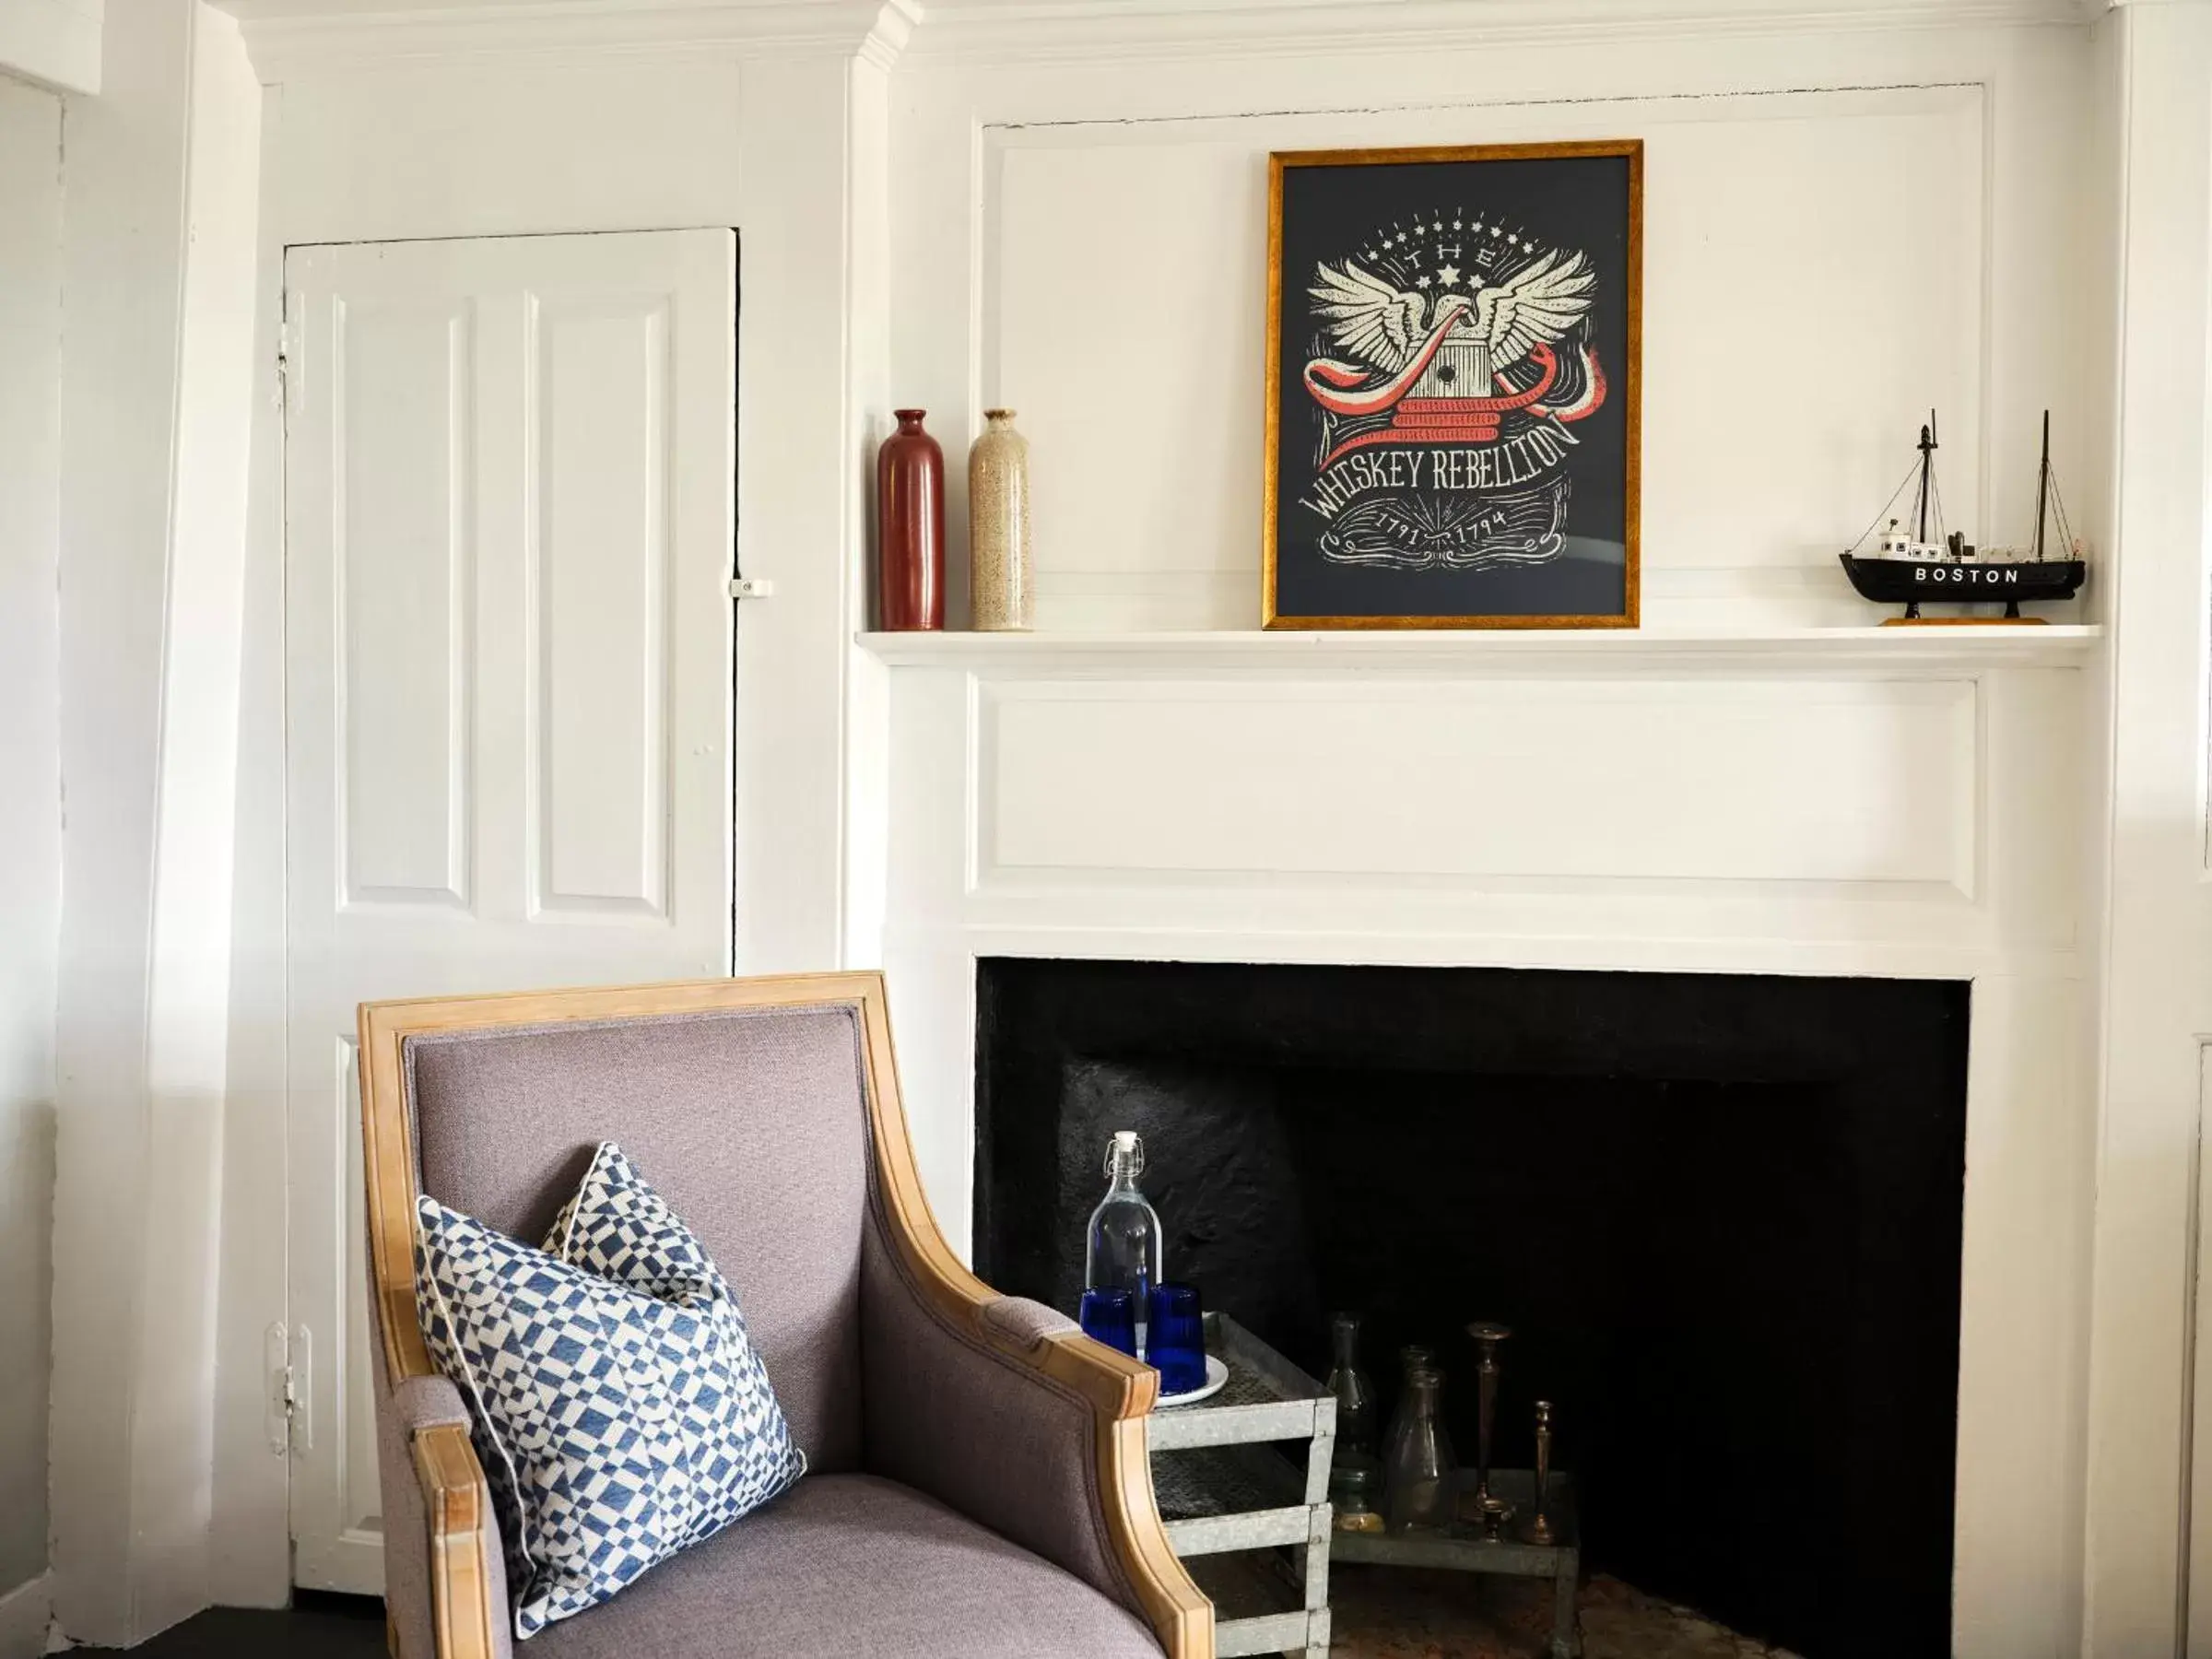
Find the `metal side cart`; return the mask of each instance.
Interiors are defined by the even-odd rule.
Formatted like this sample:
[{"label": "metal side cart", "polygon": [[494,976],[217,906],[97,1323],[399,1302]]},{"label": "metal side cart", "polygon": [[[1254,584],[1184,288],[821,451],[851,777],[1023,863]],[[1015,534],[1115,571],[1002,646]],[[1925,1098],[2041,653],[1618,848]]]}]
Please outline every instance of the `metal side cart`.
[{"label": "metal side cart", "polygon": [[1550,1468],[1554,1406],[1547,1400],[1535,1401],[1535,1469],[1528,1471],[1495,1468],[1491,1464],[1500,1346],[1512,1335],[1509,1327],[1490,1321],[1477,1321],[1466,1327],[1479,1352],[1476,1372],[1479,1403],[1477,1467],[1458,1472],[1450,1501],[1442,1506],[1441,1524],[1397,1533],[1347,1532],[1337,1541],[1340,1560],[1551,1579],[1554,1626],[1547,1650],[1548,1659],[1579,1659],[1582,1651],[1578,1596],[1581,1566],[1579,1526],[1572,1480]]},{"label": "metal side cart", "polygon": [[[1552,1580],[1554,1627],[1547,1647],[1547,1659],[1578,1659],[1583,1651],[1578,1604],[1580,1571],[1579,1525],[1571,1478],[1552,1473],[1545,1484],[1547,1527],[1541,1543],[1530,1541],[1525,1529],[1487,1528],[1464,1518],[1483,1513],[1476,1471],[1462,1471],[1459,1479],[1461,1526],[1447,1534],[1393,1535],[1377,1533],[1343,1533],[1335,1539],[1340,1561],[1504,1575]],[[1536,1477],[1533,1470],[1498,1469],[1489,1472],[1490,1492],[1515,1517],[1536,1514]]]},{"label": "metal side cart", "polygon": [[[1227,1382],[1213,1397],[1154,1411],[1148,1423],[1151,1472],[1169,1541],[1217,1606],[1217,1653],[1221,1658],[1301,1652],[1310,1659],[1326,1659],[1331,1643],[1328,1578],[1332,1527],[1327,1492],[1335,1429],[1335,1401],[1324,1387],[1224,1314],[1206,1315],[1207,1351],[1229,1368]],[[1294,1571],[1287,1575],[1275,1563],[1287,1546]]]}]

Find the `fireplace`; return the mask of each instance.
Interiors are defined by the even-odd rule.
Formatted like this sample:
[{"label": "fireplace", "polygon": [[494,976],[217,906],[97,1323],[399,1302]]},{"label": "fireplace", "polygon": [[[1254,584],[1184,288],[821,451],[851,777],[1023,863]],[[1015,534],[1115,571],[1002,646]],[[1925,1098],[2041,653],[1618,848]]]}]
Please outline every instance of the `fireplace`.
[{"label": "fireplace", "polygon": [[1327,1313],[1342,1306],[1366,1314],[1365,1366],[1392,1404],[1399,1344],[1423,1340],[1442,1355],[1453,1437],[1469,1458],[1475,1439],[1467,1321],[1494,1318],[1513,1326],[1500,1407],[1500,1463],[1526,1465],[1533,1398],[1556,1402],[1559,1464],[1579,1480],[1586,1566],[1813,1659],[1946,1653],[1950,1646],[1969,987],[1949,981],[1463,969],[1171,963],[984,958],[977,982],[975,1262],[992,1283],[1071,1309],[1081,1288],[1083,1224],[1100,1190],[1100,1155],[1113,1128],[1137,1129],[1149,1150],[1145,1186],[1162,1214],[1169,1269],[1316,1376],[1326,1371]]}]

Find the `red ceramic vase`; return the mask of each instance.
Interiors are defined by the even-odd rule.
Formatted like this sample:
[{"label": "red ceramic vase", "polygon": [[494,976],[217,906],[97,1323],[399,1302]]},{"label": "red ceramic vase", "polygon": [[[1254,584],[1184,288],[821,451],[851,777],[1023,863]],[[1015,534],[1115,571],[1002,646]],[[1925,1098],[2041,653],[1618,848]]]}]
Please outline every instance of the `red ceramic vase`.
[{"label": "red ceramic vase", "polygon": [[936,441],[923,429],[923,409],[895,410],[900,426],[879,449],[877,470],[879,552],[878,573],[878,627],[886,631],[938,630],[945,626],[945,491],[943,453]]}]

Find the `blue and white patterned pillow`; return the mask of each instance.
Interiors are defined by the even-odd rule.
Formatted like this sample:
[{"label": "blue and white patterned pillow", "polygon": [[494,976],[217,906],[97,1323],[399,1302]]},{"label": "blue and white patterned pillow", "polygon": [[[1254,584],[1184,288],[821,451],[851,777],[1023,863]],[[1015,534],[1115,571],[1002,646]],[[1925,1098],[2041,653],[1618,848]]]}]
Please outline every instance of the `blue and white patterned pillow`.
[{"label": "blue and white patterned pillow", "polygon": [[732,1293],[699,1241],[610,1141],[605,1144],[540,1251],[424,1197],[418,1198],[418,1275],[422,1327],[433,1360],[463,1389],[505,1542],[519,1638],[606,1600],[653,1564],[707,1537],[787,1488],[806,1468]]}]

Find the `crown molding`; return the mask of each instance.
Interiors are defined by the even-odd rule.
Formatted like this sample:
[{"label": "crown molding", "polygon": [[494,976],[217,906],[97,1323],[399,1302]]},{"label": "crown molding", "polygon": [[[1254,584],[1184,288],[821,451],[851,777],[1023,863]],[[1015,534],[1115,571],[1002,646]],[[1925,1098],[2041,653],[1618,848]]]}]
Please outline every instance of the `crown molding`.
[{"label": "crown molding", "polygon": [[2063,25],[2078,27],[2104,12],[2106,0],[925,0],[907,57],[927,62],[1088,61],[1102,55],[1244,56],[1444,50],[1471,47],[1760,34]]},{"label": "crown molding", "polygon": [[93,94],[100,89],[103,14],[98,0],[15,0],[0,6],[0,76],[15,76],[58,92]]},{"label": "crown molding", "polygon": [[314,76],[498,62],[537,66],[606,65],[610,58],[688,63],[829,55],[855,57],[888,69],[906,48],[921,15],[917,0],[466,0],[445,6],[435,0],[213,0],[237,17],[256,74],[265,85]]},{"label": "crown molding", "polygon": [[2087,24],[2125,0],[214,0],[237,17],[258,75],[267,83],[307,76],[466,63],[604,64],[610,55],[686,61],[830,54],[853,56],[886,69],[904,59],[943,64],[1371,53],[1557,42],[1720,37],[1806,30],[1827,32]]}]

